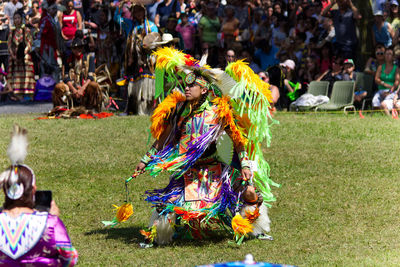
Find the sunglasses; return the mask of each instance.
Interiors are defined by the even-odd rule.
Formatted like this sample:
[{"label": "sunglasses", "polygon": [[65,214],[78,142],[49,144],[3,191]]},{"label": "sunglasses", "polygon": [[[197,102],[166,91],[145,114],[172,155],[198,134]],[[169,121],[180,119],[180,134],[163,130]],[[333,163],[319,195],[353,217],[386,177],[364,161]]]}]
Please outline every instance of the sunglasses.
[{"label": "sunglasses", "polygon": [[384,55],[384,52],[376,52],[376,55]]}]

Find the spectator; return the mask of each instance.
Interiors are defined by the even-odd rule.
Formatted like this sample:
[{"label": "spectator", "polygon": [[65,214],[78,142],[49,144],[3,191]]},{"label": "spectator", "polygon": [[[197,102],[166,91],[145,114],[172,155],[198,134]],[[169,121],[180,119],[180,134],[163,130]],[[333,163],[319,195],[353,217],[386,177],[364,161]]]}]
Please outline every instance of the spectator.
[{"label": "spectator", "polygon": [[394,37],[394,32],[390,24],[390,23],[384,21],[383,15],[381,11],[377,11],[374,15],[375,21],[372,27],[372,36],[373,44],[375,47],[377,43],[381,43],[386,47],[388,47],[392,45],[392,41]]},{"label": "spectator", "polygon": [[223,20],[221,28],[221,32],[223,35],[223,47],[227,49],[231,49],[239,33],[239,21],[238,19],[234,17],[235,12],[233,6],[226,6],[224,10],[225,16]]},{"label": "spectator", "polygon": [[318,42],[317,47],[318,48],[320,49],[321,48],[328,42],[330,42],[334,41],[335,35],[335,30],[333,26],[333,22],[331,18],[324,18],[323,21],[323,30]]},{"label": "spectator", "polygon": [[203,50],[207,49],[209,54],[208,61],[209,65],[214,66],[218,65],[218,40],[217,36],[219,32],[221,27],[219,19],[216,15],[216,7],[214,3],[209,3],[206,8],[206,12],[200,19],[198,27],[201,45]]},{"label": "spectator", "polygon": [[387,96],[381,105],[386,115],[390,116],[390,112],[392,109],[396,109],[398,113],[399,111],[400,113],[400,91],[398,88],[396,91]]},{"label": "spectator", "polygon": [[195,27],[191,24],[190,24],[188,20],[188,16],[184,13],[182,13],[181,16],[181,23],[177,25],[176,29],[181,35],[183,39],[184,45],[184,52],[189,54],[193,54],[194,50],[194,40],[196,31]]},{"label": "spectator", "polygon": [[353,4],[351,0],[332,0],[330,4],[322,11],[322,15],[326,16],[333,5],[336,3],[338,4],[338,10],[330,10],[332,16],[333,22],[335,29],[336,39],[335,43],[336,49],[336,55],[340,55],[346,58],[350,58],[354,56],[356,52],[358,41],[356,33],[356,29],[355,20],[361,19],[361,15],[358,10]]},{"label": "spectator", "polygon": [[4,70],[8,70],[8,63],[9,57],[7,39],[8,41],[9,31],[9,26],[6,22],[7,18],[5,17],[1,17],[0,20],[0,67],[4,68],[2,69]]},{"label": "spectator", "polygon": [[293,79],[295,67],[295,61],[288,59],[282,63],[269,67],[267,71],[269,79],[269,83],[278,87],[280,96],[277,105],[278,108],[283,109],[288,107],[290,101],[287,95],[288,92],[292,92],[294,89],[290,86],[288,86],[290,81]]},{"label": "spectator", "polygon": [[58,64],[58,59],[61,55],[63,45],[63,41],[61,37],[61,30],[58,23],[57,24],[54,18],[57,13],[57,3],[50,4],[46,4],[42,6],[43,12],[43,17],[40,22],[40,32],[38,36],[38,39],[40,43],[40,73],[40,77],[46,74],[51,75],[55,82],[58,83],[60,79],[60,68]]},{"label": "spectator", "polygon": [[68,101],[73,101],[74,106],[82,106],[86,109],[100,111],[102,102],[103,101],[100,87],[95,81],[94,77],[95,71],[95,57],[91,55],[82,53],[85,45],[83,40],[79,38],[75,38],[71,45],[72,53],[67,60],[67,64],[64,67],[64,80],[56,85],[53,92],[53,104],[55,107],[68,105]]},{"label": "spectator", "polygon": [[242,59],[249,63],[249,67],[256,73],[258,73],[262,72],[262,70],[257,63],[254,62],[253,57],[253,51],[249,48],[247,49],[242,51],[241,54],[241,59]]},{"label": "spectator", "polygon": [[177,19],[173,16],[172,16],[168,18],[168,19],[164,33],[168,33],[178,40],[176,47],[177,49],[182,50],[184,49],[184,42],[182,37],[180,33],[176,30],[177,24]]},{"label": "spectator", "polygon": [[[279,89],[277,86],[270,84],[270,88],[269,88],[271,92],[272,100],[273,102],[271,103],[272,111],[274,111],[276,110],[275,105],[276,105],[278,101],[280,96]],[[269,75],[268,72],[267,72],[262,71],[258,73],[259,77],[265,82],[270,83]]]},{"label": "spectator", "polygon": [[307,89],[308,84],[318,78],[319,72],[319,68],[317,64],[317,62],[318,62],[316,58],[312,56],[309,56],[305,58],[305,63],[303,67],[301,67],[298,73],[299,80],[305,89],[306,87]]},{"label": "spectator", "polygon": [[30,53],[32,42],[32,37],[28,28],[22,26],[23,14],[18,10],[14,15],[13,19],[15,28],[10,32],[8,40],[8,46],[10,58],[9,63],[9,69],[7,78],[8,84],[12,89],[16,98],[13,100],[21,100],[28,101],[32,100],[35,86],[34,72],[34,68]]},{"label": "spectator", "polygon": [[14,27],[14,20],[13,22],[14,14],[15,12],[23,7],[22,3],[18,2],[18,0],[10,0],[9,2],[5,3],[4,8],[4,12],[9,22],[9,25],[10,29],[13,25]]},{"label": "spectator", "polygon": [[6,78],[7,74],[1,67],[0,69],[0,102],[5,100],[8,94],[12,92],[7,86],[7,82]]},{"label": "spectator", "polygon": [[259,60],[259,64],[262,70],[266,70],[271,66],[275,65],[279,63],[279,61],[276,56],[279,50],[278,48],[265,39],[263,39],[258,43],[258,48],[255,52],[254,56]]},{"label": "spectator", "polygon": [[74,5],[74,1],[72,0],[66,0],[66,10],[59,16],[58,20],[62,31],[61,32],[63,38],[66,42],[70,44],[75,37],[75,34],[77,30],[82,30],[82,18],[80,13],[75,10]]},{"label": "spectator", "polygon": [[394,64],[394,52],[392,47],[388,47],[390,48],[386,48],[385,55],[385,60],[384,64],[380,65],[377,69],[375,77],[375,81],[378,86],[378,90],[375,94],[372,101],[372,106],[376,109],[383,108],[382,103],[386,98],[387,96],[395,91],[399,85],[400,79],[400,74],[397,65]]},{"label": "spectator", "polygon": [[328,70],[332,67],[332,56],[333,58],[332,51],[332,44],[328,42],[323,45],[320,51],[319,65],[320,69],[319,73],[321,74]]},{"label": "spectator", "polygon": [[317,81],[329,81],[328,97],[332,96],[331,95],[334,82],[337,81],[343,80],[343,72],[342,74],[343,66],[343,58],[341,57],[337,57],[333,60],[332,64],[332,68],[326,71],[321,75],[317,78]]},{"label": "spectator", "polygon": [[179,18],[181,10],[180,9],[180,5],[179,0],[164,0],[163,2],[158,5],[155,18],[154,21],[157,27],[164,28],[166,27],[167,21],[170,16],[174,16],[177,18]]},{"label": "spectator", "polygon": [[[389,15],[387,19],[389,23],[390,23],[394,32],[396,33],[399,31],[400,27],[399,8],[398,1],[396,0],[392,0],[390,6],[390,10]],[[397,39],[396,42],[397,44]]]},{"label": "spectator", "polygon": [[364,72],[369,74],[375,77],[375,76],[378,66],[382,65],[385,61],[385,47],[381,44],[377,44],[375,48],[375,51],[374,56],[370,57],[367,62],[365,67]]},{"label": "spectator", "polygon": [[[5,197],[4,208],[0,215],[0,228],[3,233],[13,233],[1,235],[0,243],[1,247],[0,254],[0,265],[5,266],[39,266],[43,265],[52,266],[75,266],[78,256],[77,252],[72,245],[66,229],[63,223],[59,218],[59,210],[54,201],[51,201],[51,206],[49,212],[42,212],[35,210],[36,177],[32,169],[26,165],[22,164],[25,156],[16,155],[16,151],[26,155],[26,147],[21,148],[23,145],[21,138],[26,135],[26,129],[15,128],[13,139],[8,151],[11,160],[18,159],[10,167],[0,174],[0,182],[3,188]],[[13,241],[18,239],[18,243]]]}]

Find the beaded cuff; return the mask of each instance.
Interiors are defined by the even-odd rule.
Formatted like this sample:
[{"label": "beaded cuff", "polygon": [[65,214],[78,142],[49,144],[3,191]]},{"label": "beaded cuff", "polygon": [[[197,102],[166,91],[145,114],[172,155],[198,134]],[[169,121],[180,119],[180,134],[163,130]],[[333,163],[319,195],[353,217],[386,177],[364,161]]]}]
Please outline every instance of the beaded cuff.
[{"label": "beaded cuff", "polygon": [[239,157],[242,169],[245,168],[251,168],[251,162],[248,157],[248,155],[246,151],[242,151],[239,153]]}]

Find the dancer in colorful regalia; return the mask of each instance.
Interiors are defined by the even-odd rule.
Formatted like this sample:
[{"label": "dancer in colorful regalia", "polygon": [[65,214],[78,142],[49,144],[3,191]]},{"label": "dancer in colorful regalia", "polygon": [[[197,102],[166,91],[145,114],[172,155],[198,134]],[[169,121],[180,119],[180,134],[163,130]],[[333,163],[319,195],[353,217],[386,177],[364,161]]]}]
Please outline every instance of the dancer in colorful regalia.
[{"label": "dancer in colorful regalia", "polygon": [[[201,239],[208,236],[219,229],[227,231],[233,234],[237,242],[241,243],[245,236],[251,235],[260,238],[268,238],[266,234],[270,229],[270,222],[267,212],[267,203],[274,200],[269,185],[276,185],[269,178],[269,167],[263,156],[260,144],[265,140],[269,143],[269,127],[272,122],[269,112],[271,97],[268,84],[263,82],[242,60],[229,64],[225,71],[213,69],[192,57],[172,48],[159,48],[155,53],[157,57],[156,74],[156,97],[165,98],[155,110],[151,118],[151,133],[156,140],[137,166],[136,173],[149,172],[153,177],[163,171],[172,171],[169,184],[163,189],[147,191],[147,199],[155,208],[150,223],[148,231],[141,231],[148,243],[166,244],[179,237]],[[164,84],[174,84],[171,90],[165,89]]]}]

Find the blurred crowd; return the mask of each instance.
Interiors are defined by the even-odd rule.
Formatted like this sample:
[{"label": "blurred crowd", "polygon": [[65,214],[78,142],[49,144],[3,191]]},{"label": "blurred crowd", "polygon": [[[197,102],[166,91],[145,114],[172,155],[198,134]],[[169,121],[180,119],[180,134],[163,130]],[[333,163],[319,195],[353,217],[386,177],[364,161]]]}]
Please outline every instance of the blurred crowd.
[{"label": "blurred crowd", "polygon": [[[8,92],[8,97],[17,101],[28,101],[32,99],[37,81],[44,77],[41,86],[51,78],[52,85],[63,81],[74,95],[81,96],[89,85],[84,86],[87,79],[94,81],[97,67],[106,66],[113,83],[110,89],[113,94],[122,95],[115,83],[118,78],[125,77],[131,80],[155,72],[148,59],[152,50],[161,45],[171,45],[200,59],[207,52],[209,66],[224,68],[229,62],[243,58],[262,79],[271,83],[277,108],[286,108],[293,99],[307,91],[308,84],[315,80],[356,80],[355,70],[364,71],[375,77],[376,89],[382,87],[380,78],[375,75],[379,65],[385,62],[378,54],[373,54],[366,66],[356,66],[359,44],[358,21],[364,19],[355,4],[350,0],[252,0],[248,1],[230,0],[217,1],[211,0],[131,0],[114,1],[104,0],[42,0],[11,0],[0,5],[0,76],[3,93]],[[371,12],[374,16],[369,40],[379,51],[391,48],[395,60],[400,52],[398,43],[400,23],[397,0],[373,0]],[[365,92],[359,92],[355,100],[363,99]],[[398,87],[389,89],[389,93],[396,91]],[[383,72],[387,73],[389,69],[384,67]],[[398,84],[397,79],[391,85]],[[385,99],[383,94],[379,99]]]}]

